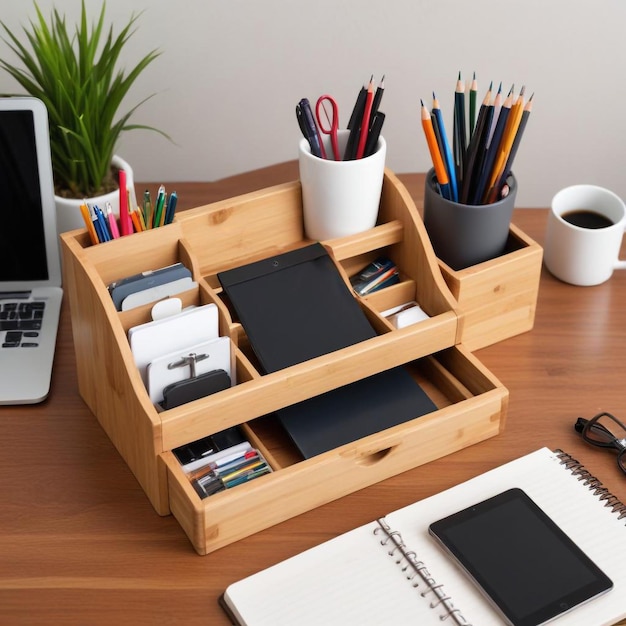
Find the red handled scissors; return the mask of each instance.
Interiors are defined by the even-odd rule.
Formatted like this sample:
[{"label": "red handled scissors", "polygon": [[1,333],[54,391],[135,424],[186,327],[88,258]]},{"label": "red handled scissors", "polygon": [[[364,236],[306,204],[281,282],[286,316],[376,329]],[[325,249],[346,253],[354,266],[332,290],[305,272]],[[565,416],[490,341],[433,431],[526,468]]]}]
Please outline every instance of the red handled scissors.
[{"label": "red handled scissors", "polygon": [[339,119],[338,106],[334,98],[328,95],[323,95],[317,100],[316,107],[316,115],[318,126],[322,133],[329,135],[334,158],[337,161],[341,160],[340,157],[338,143],[338,121]]}]

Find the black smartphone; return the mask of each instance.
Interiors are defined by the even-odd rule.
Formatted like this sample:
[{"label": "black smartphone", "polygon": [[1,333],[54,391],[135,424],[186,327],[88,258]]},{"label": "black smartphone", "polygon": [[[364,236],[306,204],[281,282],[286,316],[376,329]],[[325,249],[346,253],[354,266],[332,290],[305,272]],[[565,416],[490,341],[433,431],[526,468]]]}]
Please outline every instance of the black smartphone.
[{"label": "black smartphone", "polygon": [[428,531],[474,581],[510,626],[539,626],[610,590],[613,583],[564,531],[522,490],[513,488],[431,524]]}]

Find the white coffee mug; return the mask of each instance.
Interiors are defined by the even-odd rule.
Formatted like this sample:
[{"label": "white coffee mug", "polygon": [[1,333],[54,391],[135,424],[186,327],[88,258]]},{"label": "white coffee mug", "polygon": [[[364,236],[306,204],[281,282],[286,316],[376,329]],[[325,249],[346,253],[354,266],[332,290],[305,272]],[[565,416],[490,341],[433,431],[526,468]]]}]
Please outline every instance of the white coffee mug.
[{"label": "white coffee mug", "polygon": [[544,261],[547,268],[553,275],[563,281],[574,285],[585,286],[597,285],[604,282],[610,278],[614,269],[626,269],[626,260],[619,260],[619,254],[626,223],[626,208],[624,202],[614,193],[607,189],[597,186],[584,184],[564,188],[554,196],[548,218],[544,254]]},{"label": "white coffee mug", "polygon": [[[377,219],[384,176],[386,145],[384,138],[380,136],[376,150],[372,155],[361,159],[342,161],[320,158],[312,155],[307,140],[301,139],[299,146],[299,169],[302,188],[303,212],[305,234],[312,240],[322,240],[346,236],[365,231],[375,226]],[[343,130],[338,132],[339,150],[343,153],[350,131]],[[326,135],[323,140],[328,154],[332,151]]]}]

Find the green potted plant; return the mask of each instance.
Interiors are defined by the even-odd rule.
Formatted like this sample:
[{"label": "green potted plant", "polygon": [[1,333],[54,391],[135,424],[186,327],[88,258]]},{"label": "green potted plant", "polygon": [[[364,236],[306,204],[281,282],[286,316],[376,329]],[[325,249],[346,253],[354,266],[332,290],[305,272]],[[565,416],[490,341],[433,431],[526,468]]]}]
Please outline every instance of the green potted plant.
[{"label": "green potted plant", "polygon": [[19,66],[0,57],[0,66],[14,78],[28,94],[43,100],[48,110],[59,232],[83,226],[78,204],[85,199],[96,199],[104,204],[104,195],[108,193],[115,212],[117,205],[117,168],[126,170],[129,185],[132,189],[132,168],[115,154],[120,134],[130,130],[146,129],[158,132],[166,137],[165,133],[153,127],[130,123],[131,116],[152,94],[124,113],[118,110],[136,79],[160,53],[154,49],[128,70],[120,68],[120,56],[139,16],[134,14],[118,34],[114,34],[112,26],[104,27],[105,7],[104,1],[98,19],[93,25],[88,22],[85,1],[81,0],[80,21],[73,25],[67,23],[64,15],[53,9],[48,22],[35,1],[36,18],[22,29],[26,39],[22,40],[0,19],[5,35],[2,39],[19,59]]}]

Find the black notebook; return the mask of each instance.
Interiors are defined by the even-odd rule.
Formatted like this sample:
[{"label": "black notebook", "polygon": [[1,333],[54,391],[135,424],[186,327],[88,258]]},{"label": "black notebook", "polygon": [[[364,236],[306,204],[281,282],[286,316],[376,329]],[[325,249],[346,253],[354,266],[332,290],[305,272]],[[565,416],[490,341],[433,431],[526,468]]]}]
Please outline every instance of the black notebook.
[{"label": "black notebook", "polygon": [[[270,373],[374,337],[376,333],[325,248],[317,242],[309,246],[220,273],[218,278],[239,318],[264,372]],[[305,459],[435,410],[435,405],[404,368],[398,367],[277,411],[278,417]]]},{"label": "black notebook", "polygon": [[374,337],[376,333],[323,246],[319,243],[219,273],[218,277],[244,328],[253,349],[265,373],[270,373]]},{"label": "black notebook", "polygon": [[[543,448],[424,500],[416,502],[310,549],[229,586],[222,597],[222,604],[235,623],[244,626],[317,626],[321,624],[404,625],[452,624],[458,626],[502,626],[503,620],[480,590],[429,535],[429,525],[440,519],[513,487],[523,489],[541,508],[613,581],[614,588],[549,622],[557,626],[596,626],[613,624],[626,616],[626,547],[625,506],[575,460],[562,452]],[[524,589],[532,589],[533,579],[528,575],[519,580]],[[531,593],[530,602],[542,602],[548,592]]]},{"label": "black notebook", "polygon": [[278,418],[303,456],[308,458],[366,436],[397,425],[436,410],[436,406],[403,367],[397,367],[285,408],[276,411]]}]

